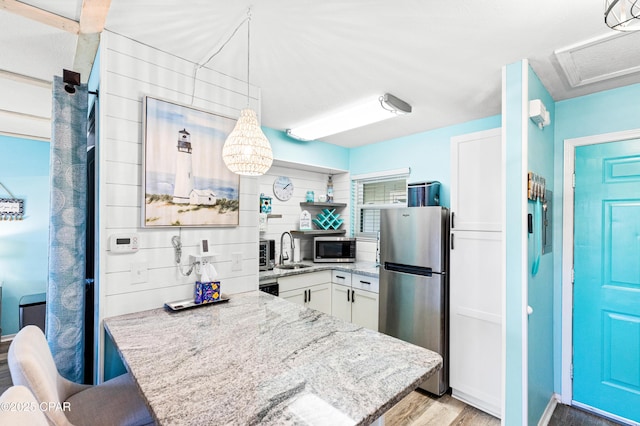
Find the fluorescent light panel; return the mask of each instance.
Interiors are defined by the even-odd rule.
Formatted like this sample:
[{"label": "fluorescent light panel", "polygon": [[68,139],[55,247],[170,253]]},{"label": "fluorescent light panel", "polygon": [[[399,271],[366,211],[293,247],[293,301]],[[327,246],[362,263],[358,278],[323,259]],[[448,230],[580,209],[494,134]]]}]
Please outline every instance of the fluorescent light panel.
[{"label": "fluorescent light panel", "polygon": [[313,121],[287,130],[287,134],[295,139],[304,140],[316,140],[323,137],[343,132],[349,130],[361,127],[393,117],[411,112],[411,106],[405,102],[388,93],[384,95],[372,97],[361,103],[342,109],[319,118]]}]

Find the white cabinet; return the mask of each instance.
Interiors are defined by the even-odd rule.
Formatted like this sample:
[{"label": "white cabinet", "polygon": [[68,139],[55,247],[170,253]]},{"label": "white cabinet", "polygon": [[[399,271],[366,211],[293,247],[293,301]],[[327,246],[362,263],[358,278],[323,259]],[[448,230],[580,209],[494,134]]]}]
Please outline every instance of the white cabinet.
[{"label": "white cabinet", "polygon": [[356,289],[353,289],[352,298],[351,320],[353,323],[378,332],[378,317],[379,295],[373,292]]},{"label": "white cabinet", "polygon": [[329,314],[331,314],[331,271],[319,271],[314,272],[282,277],[278,277],[279,293],[279,297],[304,306]]},{"label": "white cabinet", "polygon": [[502,182],[501,134],[499,129],[486,131],[452,138],[451,143],[451,227],[456,230],[501,231],[502,209]]},{"label": "white cabinet", "polygon": [[502,249],[502,165],[500,128],[487,131],[451,138],[451,224],[450,259],[450,382],[453,396],[500,418],[502,395],[502,287],[501,283],[503,266]]},{"label": "white cabinet", "polygon": [[378,301],[378,293],[379,289],[378,278],[334,270],[332,274],[332,315],[345,320],[372,330],[378,331],[378,312],[379,308]]}]

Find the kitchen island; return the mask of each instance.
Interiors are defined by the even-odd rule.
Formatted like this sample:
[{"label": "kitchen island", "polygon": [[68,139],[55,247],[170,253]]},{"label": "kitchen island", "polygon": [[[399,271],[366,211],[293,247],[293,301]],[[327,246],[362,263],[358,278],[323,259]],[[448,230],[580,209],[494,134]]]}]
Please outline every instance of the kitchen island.
[{"label": "kitchen island", "polygon": [[441,367],[442,358],[436,353],[289,302],[259,291],[233,295],[228,303],[218,303],[177,312],[158,309],[109,318],[103,322],[127,368],[132,375],[159,425],[206,424],[268,424],[275,425],[298,424],[329,425],[370,424]]}]

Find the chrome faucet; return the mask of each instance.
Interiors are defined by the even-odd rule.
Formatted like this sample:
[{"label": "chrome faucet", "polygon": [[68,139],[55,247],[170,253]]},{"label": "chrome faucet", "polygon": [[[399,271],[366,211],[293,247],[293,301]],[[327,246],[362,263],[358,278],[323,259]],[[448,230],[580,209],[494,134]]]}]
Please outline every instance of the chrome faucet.
[{"label": "chrome faucet", "polygon": [[293,238],[290,232],[286,231],[282,233],[280,243],[280,250],[279,263],[281,266],[284,262],[284,260],[289,260],[289,255],[285,252],[284,251],[283,240],[285,235],[289,235],[289,236],[291,243],[291,249],[293,250],[295,247]]}]

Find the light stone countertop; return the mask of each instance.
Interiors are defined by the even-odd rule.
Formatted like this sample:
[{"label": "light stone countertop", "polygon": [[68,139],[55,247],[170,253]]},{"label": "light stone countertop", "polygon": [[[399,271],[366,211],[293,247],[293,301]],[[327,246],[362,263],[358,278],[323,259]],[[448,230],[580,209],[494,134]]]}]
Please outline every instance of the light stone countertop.
[{"label": "light stone countertop", "polygon": [[370,424],[441,367],[442,359],[437,353],[355,325],[259,291],[231,295],[230,302],[208,305],[178,312],[171,312],[162,308],[104,319],[104,324],[123,360],[136,382],[159,425],[259,424],[272,425],[339,425]]},{"label": "light stone countertop", "polygon": [[296,269],[285,269],[275,268],[269,271],[260,271],[259,276],[260,281],[268,280],[274,278],[308,273],[325,270],[340,270],[340,271],[357,273],[363,275],[373,277],[379,277],[379,268],[375,262],[334,263],[314,263],[311,261],[303,261],[301,262],[294,262],[310,265],[308,268]]}]

